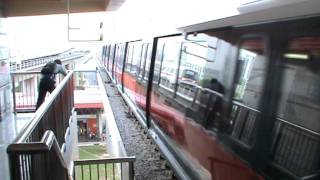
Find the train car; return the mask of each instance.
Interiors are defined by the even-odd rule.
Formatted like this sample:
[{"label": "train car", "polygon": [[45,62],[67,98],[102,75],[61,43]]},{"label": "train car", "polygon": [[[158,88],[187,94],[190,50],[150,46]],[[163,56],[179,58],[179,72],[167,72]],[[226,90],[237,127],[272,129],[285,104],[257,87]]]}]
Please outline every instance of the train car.
[{"label": "train car", "polygon": [[109,54],[106,58],[108,62],[104,63],[107,70],[136,116],[146,128],[170,163],[179,179],[216,179],[220,180],[277,179],[320,179],[320,92],[320,2],[315,0],[297,0],[290,3],[283,1],[273,4],[268,4],[264,1],[255,1],[238,8],[244,13],[234,16],[179,28],[184,33],[158,36],[150,40],[139,40],[110,44],[103,47],[104,54]]}]

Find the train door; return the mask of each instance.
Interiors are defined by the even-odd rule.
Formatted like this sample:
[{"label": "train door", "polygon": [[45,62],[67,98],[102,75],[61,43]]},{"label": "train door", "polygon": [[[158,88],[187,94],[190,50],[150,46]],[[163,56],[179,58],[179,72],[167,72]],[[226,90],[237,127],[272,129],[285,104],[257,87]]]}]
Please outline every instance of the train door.
[{"label": "train door", "polygon": [[133,95],[132,90],[135,84],[134,79],[131,74],[132,69],[133,65],[134,49],[135,49],[134,44],[133,42],[129,42],[127,43],[126,54],[126,58],[124,66],[123,79],[123,84],[124,92],[131,100],[132,96],[133,98],[132,93]]},{"label": "train door", "polygon": [[122,91],[122,83],[123,85],[122,78],[122,74],[124,63],[125,44],[117,44],[115,60],[115,77],[118,88]]},{"label": "train door", "polygon": [[222,117],[221,107],[224,102],[227,93],[230,93],[230,77],[233,76],[229,66],[232,62],[230,58],[233,48],[230,38],[229,31],[206,31],[187,35],[187,39],[183,40],[182,36],[160,38],[158,42],[157,52],[155,60],[153,86],[152,91],[150,116],[157,126],[155,130],[160,131],[161,137],[171,145],[170,150],[178,161],[183,162],[189,176],[193,179],[238,179],[242,180],[253,179],[258,179],[258,176],[235,155],[231,153],[219,142],[217,134],[218,133],[219,121]]},{"label": "train door", "polygon": [[320,114],[320,53],[320,29],[319,18],[313,18],[313,19],[284,22],[279,23],[279,30],[280,34],[277,43],[283,45],[278,54],[279,60],[277,64],[277,68],[281,69],[281,81],[278,87],[275,91],[273,98],[277,100],[277,110],[274,118],[276,122],[274,127],[273,136],[273,145],[271,150],[271,164],[274,170],[271,174],[277,174],[276,179],[320,179],[320,158],[319,154],[320,144],[320,124],[319,120]]},{"label": "train door", "polygon": [[177,111],[178,107],[174,101],[175,91],[177,82],[179,62],[180,58],[181,50],[181,44],[182,36],[175,36],[171,37],[165,37],[158,40],[157,52],[155,62],[153,82],[151,97],[150,117],[164,132],[175,138],[175,129],[176,119],[181,119],[181,113]]},{"label": "train door", "polygon": [[115,52],[114,59],[113,68],[112,72],[113,70],[113,75],[112,77],[117,85],[118,85],[119,81],[118,83],[118,76],[120,75],[118,69],[118,62],[120,58],[120,48],[119,44],[116,44],[115,47]]},{"label": "train door", "polygon": [[111,44],[109,44],[109,52],[106,58],[107,58],[107,65],[106,65],[108,73],[109,72],[111,72],[110,69],[110,65],[111,67],[110,62],[111,60],[110,59],[113,49]]},{"label": "train door", "polygon": [[140,112],[141,104],[140,90],[142,85],[140,81],[141,74],[143,70],[141,67],[143,56],[142,57],[143,51],[143,46],[141,42],[142,41],[137,41],[133,42],[128,42],[126,53],[126,59],[123,78],[124,90],[125,94],[135,105],[135,107],[138,107],[138,111],[136,112]]},{"label": "train door", "polygon": [[104,66],[105,65],[105,61],[106,49],[106,45],[105,45],[103,46],[102,47],[102,51],[101,58],[101,62]]},{"label": "train door", "polygon": [[110,46],[110,52],[108,58],[108,70],[112,78],[114,75],[113,68],[114,62],[115,50],[115,46],[116,45],[112,44]]},{"label": "train door", "polygon": [[110,59],[108,59],[110,52],[110,45],[106,45],[105,48],[106,46],[105,51],[104,62],[104,66],[108,69],[109,64],[108,60]]},{"label": "train door", "polygon": [[[233,73],[232,85],[226,95],[226,100],[222,113],[222,117],[219,123],[219,140],[222,142],[244,161],[249,162],[250,165],[256,169],[263,168],[266,164],[265,159],[268,154],[266,147],[271,145],[271,134],[273,122],[265,115],[266,107],[270,105],[271,101],[266,98],[269,92],[265,90],[270,86],[267,84],[270,72],[270,67],[272,64],[269,53],[270,49],[269,40],[271,35],[267,29],[272,28],[268,24],[254,27],[240,27],[232,30],[233,40],[236,52],[232,57],[234,65],[231,65]],[[236,172],[241,171],[241,167],[229,167]],[[246,173],[251,173],[248,168]]]},{"label": "train door", "polygon": [[152,45],[149,43],[144,43],[142,46],[142,50],[140,68],[138,69],[140,69],[137,81],[138,85],[136,91],[138,95],[137,98],[137,103],[139,108],[143,114],[144,119],[145,118],[146,112],[146,98],[148,81],[150,65],[151,61],[151,55]]}]

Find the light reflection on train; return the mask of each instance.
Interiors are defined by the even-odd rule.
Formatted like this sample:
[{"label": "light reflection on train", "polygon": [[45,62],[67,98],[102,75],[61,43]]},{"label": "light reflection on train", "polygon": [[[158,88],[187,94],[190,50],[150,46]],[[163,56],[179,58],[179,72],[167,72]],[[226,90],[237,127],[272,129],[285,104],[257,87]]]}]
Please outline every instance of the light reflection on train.
[{"label": "light reflection on train", "polygon": [[[133,103],[144,120],[149,116],[151,121],[166,135],[161,137],[166,143],[172,153],[194,179],[219,179],[226,180],[230,179],[300,178],[312,175],[319,171],[319,156],[316,150],[320,148],[319,136],[320,124],[317,120],[319,116],[319,78],[320,26],[317,22],[319,18],[307,19],[247,26],[223,30],[206,30],[189,34],[185,37],[178,35],[157,38],[153,41],[135,41],[117,44],[109,44],[103,47],[102,62],[117,84],[120,91]],[[278,36],[276,32],[281,25],[291,30]],[[152,85],[150,96],[150,105],[148,108],[148,83],[151,79]],[[276,44],[281,44],[286,47],[278,50]],[[156,46],[155,56],[152,56],[152,47]],[[304,27],[302,32],[296,27]],[[292,56],[297,54],[306,56],[297,56]],[[159,129],[153,126],[149,128]]]},{"label": "light reflection on train", "polygon": [[0,31],[0,122],[6,115],[6,113],[10,112],[11,108],[11,104],[10,93],[11,93],[10,74],[9,60],[10,56],[8,45],[8,38],[6,34]]}]

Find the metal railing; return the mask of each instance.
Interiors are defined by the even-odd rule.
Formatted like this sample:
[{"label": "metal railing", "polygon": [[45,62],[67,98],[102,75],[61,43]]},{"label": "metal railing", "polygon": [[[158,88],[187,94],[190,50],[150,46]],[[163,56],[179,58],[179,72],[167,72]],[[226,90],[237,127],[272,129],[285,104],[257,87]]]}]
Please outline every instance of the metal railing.
[{"label": "metal railing", "polygon": [[[308,129],[280,118],[277,118],[274,128],[272,140],[273,142],[271,149],[271,154],[272,158],[271,162],[271,166],[294,179],[315,179],[320,178],[320,156],[319,152],[320,148],[320,133]],[[233,108],[231,113],[230,122],[232,126],[231,136],[235,139],[249,147],[254,143],[255,134],[253,133],[255,124],[258,120],[260,115],[260,111],[246,106],[233,100]]]},{"label": "metal railing", "polygon": [[[73,92],[74,87],[73,80],[73,71],[66,76],[43,104],[38,109],[29,123],[24,128],[14,141],[13,143],[9,145],[7,151],[9,155],[11,178],[15,180],[23,180],[61,179],[56,177],[65,177],[64,175],[65,167],[59,162],[61,158],[56,147],[62,147],[63,151],[65,150],[64,146],[65,138],[70,122],[70,118],[73,114],[74,99]],[[52,131],[56,137],[56,142],[47,139],[53,136],[45,133],[48,130]],[[55,151],[48,149],[44,150],[44,143],[47,144],[47,148],[52,146],[46,143],[48,141],[54,144]]]},{"label": "metal railing", "polygon": [[[40,71],[30,71],[26,72],[17,72],[11,73],[13,97],[13,106],[14,112],[26,112],[35,111],[35,107],[37,102],[38,92],[38,87],[40,82],[40,78],[41,76]],[[57,75],[56,81],[56,85],[58,85],[61,81],[63,77],[61,75]],[[47,98],[49,95],[48,93]]]},{"label": "metal railing", "polygon": [[134,161],[137,159],[134,157],[125,157],[121,158],[113,158],[85,160],[80,160],[74,161],[74,177],[73,175],[74,180],[100,180],[104,179],[121,180],[133,180],[134,178]]},{"label": "metal railing", "polygon": [[320,178],[320,166],[319,164],[320,160],[320,156],[319,152],[320,148],[320,134],[311,130],[307,129],[303,127],[289,122],[283,119],[278,118],[275,126],[273,142],[272,153],[272,165],[280,170],[285,172],[295,179],[316,179]]},{"label": "metal railing", "polygon": [[[8,147],[8,151],[11,165],[11,179],[31,180],[52,179],[52,180],[56,179],[67,180],[69,177],[68,166],[63,157],[62,154],[63,153],[59,146],[58,142],[54,135],[53,131],[47,130],[44,134],[40,142],[36,142],[22,143],[12,144]],[[50,174],[50,176],[47,175]]]},{"label": "metal railing", "polygon": [[20,62],[22,63],[10,62],[10,68],[11,72],[24,70],[30,68],[35,68],[40,67],[44,65],[48,62],[50,61],[54,61],[56,59],[60,59],[63,61],[67,61],[67,60],[79,58],[84,56],[88,53],[74,53],[69,52],[71,53],[64,53],[53,55],[46,56],[35,58],[23,60]]},{"label": "metal railing", "polygon": [[259,118],[260,114],[260,111],[256,109],[252,108],[249,107],[243,104],[236,101],[233,101],[231,114],[229,122],[231,126],[230,125],[231,136],[235,139],[242,143],[243,143],[248,146],[250,146],[253,144],[255,136],[254,133],[254,129],[256,122]]}]

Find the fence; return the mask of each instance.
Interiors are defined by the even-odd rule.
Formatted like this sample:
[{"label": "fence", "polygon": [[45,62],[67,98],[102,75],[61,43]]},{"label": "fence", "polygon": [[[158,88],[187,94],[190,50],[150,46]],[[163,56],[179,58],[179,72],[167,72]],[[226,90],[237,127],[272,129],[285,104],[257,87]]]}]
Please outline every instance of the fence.
[{"label": "fence", "polygon": [[53,179],[67,179],[67,169],[63,159],[63,155],[60,153],[65,151],[65,147],[64,143],[66,140],[66,132],[69,132],[70,119],[73,115],[73,107],[74,105],[73,92],[74,87],[73,82],[73,73],[69,73],[61,82],[57,88],[52,93],[49,97],[37,111],[34,116],[17,137],[12,144],[9,145],[7,150],[9,155],[10,168],[11,172],[11,178],[15,180],[26,180],[33,179],[31,180]]},{"label": "fence", "polygon": [[116,180],[133,180],[134,178],[134,162],[136,158],[134,157],[126,157],[122,158],[110,158],[104,159],[86,160],[82,160],[74,161],[74,165],[75,169],[74,174],[74,180],[105,180],[109,179]]},{"label": "fence", "polygon": [[[38,88],[40,81],[41,75],[39,71],[30,71],[26,72],[17,72],[11,73],[12,82],[13,94],[13,100],[14,112],[26,112],[35,111],[36,101],[37,103],[38,92]],[[63,78],[61,75],[57,75],[56,82],[56,86],[60,83]],[[49,95],[48,93],[47,98]]]}]

